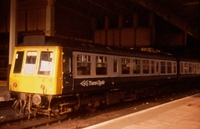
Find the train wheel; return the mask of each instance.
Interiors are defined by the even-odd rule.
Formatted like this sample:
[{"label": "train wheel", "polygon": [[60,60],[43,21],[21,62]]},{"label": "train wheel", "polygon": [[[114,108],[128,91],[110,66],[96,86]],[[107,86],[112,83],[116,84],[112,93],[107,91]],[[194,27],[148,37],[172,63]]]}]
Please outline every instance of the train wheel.
[{"label": "train wheel", "polygon": [[97,107],[95,106],[95,102],[91,102],[93,103],[89,103],[86,108],[86,109],[92,113],[94,113],[95,112]]},{"label": "train wheel", "polygon": [[57,103],[53,106],[52,111],[54,115],[57,119],[65,119],[66,118],[68,114],[67,113],[63,113],[62,115],[61,111],[62,111],[60,106],[61,102],[59,103]]}]

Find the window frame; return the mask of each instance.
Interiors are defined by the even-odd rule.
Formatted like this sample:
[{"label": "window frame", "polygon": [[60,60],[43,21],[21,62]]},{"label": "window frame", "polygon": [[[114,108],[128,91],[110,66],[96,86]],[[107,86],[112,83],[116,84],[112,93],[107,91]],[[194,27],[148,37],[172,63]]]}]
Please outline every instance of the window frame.
[{"label": "window frame", "polygon": [[130,70],[131,59],[127,57],[122,57],[121,60],[121,74],[123,75],[127,75],[131,73]]},{"label": "window frame", "polygon": [[[87,76],[91,75],[91,56],[87,54],[77,54],[76,57],[76,67],[77,75],[80,76]],[[85,68],[85,70],[83,69],[81,68]],[[80,70],[77,69],[80,68]],[[89,70],[88,68],[89,65]],[[81,57],[78,57],[79,56]]]},{"label": "window frame", "polygon": [[[52,74],[53,70],[53,60],[54,52],[52,51],[40,51],[39,61],[38,64],[37,75],[39,75],[50,76]],[[47,60],[42,59],[43,57],[42,58],[42,53],[47,53],[51,55],[49,55]]]},{"label": "window frame", "polygon": [[[38,52],[39,51],[27,51],[25,56],[25,60],[24,65],[23,74],[30,75],[36,74],[35,73],[37,64]],[[29,62],[28,59],[32,59],[30,60],[35,62],[33,63],[34,62]],[[33,58],[31,57],[36,57],[34,59],[36,60],[32,60]]]}]

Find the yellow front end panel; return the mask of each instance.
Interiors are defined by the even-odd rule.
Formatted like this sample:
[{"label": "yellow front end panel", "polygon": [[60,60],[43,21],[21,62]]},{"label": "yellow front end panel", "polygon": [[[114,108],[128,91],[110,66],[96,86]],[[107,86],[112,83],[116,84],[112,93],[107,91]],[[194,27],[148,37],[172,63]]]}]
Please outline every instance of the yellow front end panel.
[{"label": "yellow front end panel", "polygon": [[[10,76],[9,88],[11,91],[18,92],[42,94],[52,94],[50,95],[61,94],[62,92],[62,62],[61,64],[62,58],[62,48],[57,46],[51,47],[46,46],[44,47],[19,47],[15,48],[13,63],[11,67]],[[46,51],[50,52],[49,51],[53,53],[51,59],[52,57],[51,64],[51,72],[48,74],[50,75],[42,75],[37,73],[39,73],[38,71],[41,64],[39,63],[41,52],[46,52]],[[37,54],[37,56],[35,66],[34,73],[30,74],[27,74],[23,71],[27,71],[25,69],[26,59],[27,51],[36,52]],[[14,73],[14,66],[16,62],[15,61],[18,56],[16,53],[19,51],[24,53],[21,71],[20,73]],[[43,62],[45,65],[44,61]]]}]

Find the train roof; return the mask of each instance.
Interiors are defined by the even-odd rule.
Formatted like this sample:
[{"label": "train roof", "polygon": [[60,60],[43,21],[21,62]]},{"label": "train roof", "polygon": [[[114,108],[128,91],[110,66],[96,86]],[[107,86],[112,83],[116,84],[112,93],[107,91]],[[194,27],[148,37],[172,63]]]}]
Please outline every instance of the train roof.
[{"label": "train roof", "polygon": [[200,60],[198,59],[186,57],[179,57],[179,61],[188,62],[199,62],[200,64]]},{"label": "train roof", "polygon": [[114,55],[127,56],[132,56],[142,58],[151,58],[167,60],[167,59],[172,60],[176,60],[176,58],[172,55],[164,53],[162,53],[158,51],[153,51],[149,52],[145,51],[141,51],[134,49],[118,47],[108,46],[97,44],[85,42],[78,41],[70,39],[62,38],[58,37],[54,37],[36,36],[25,36],[24,39],[23,43],[19,44],[19,46],[57,46],[61,46],[64,48],[70,49],[72,51],[77,51],[93,53],[106,54]]}]

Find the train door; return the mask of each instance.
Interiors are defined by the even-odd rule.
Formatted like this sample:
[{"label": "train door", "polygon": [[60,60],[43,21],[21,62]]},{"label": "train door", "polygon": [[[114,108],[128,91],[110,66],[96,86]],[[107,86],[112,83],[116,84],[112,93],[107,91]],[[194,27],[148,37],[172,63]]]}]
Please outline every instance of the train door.
[{"label": "train door", "polygon": [[155,75],[160,75],[160,62],[157,60],[155,60]]},{"label": "train door", "polygon": [[64,85],[63,90],[64,94],[65,93],[73,88],[73,82],[72,77],[73,79],[72,70],[72,52],[68,51],[65,50],[65,53],[63,55],[63,87]]},{"label": "train door", "polygon": [[118,67],[119,63],[119,59],[116,57],[110,57],[110,61],[108,58],[108,63],[111,65],[108,67],[112,68],[108,70],[111,72],[109,72],[112,77],[115,77],[119,75],[119,65]]}]

